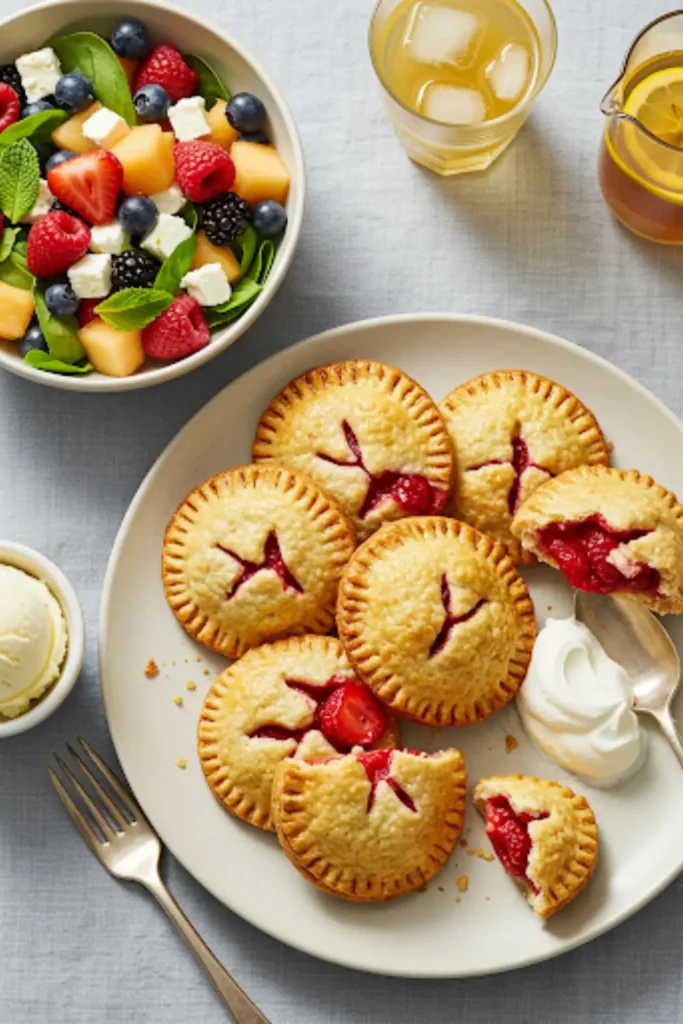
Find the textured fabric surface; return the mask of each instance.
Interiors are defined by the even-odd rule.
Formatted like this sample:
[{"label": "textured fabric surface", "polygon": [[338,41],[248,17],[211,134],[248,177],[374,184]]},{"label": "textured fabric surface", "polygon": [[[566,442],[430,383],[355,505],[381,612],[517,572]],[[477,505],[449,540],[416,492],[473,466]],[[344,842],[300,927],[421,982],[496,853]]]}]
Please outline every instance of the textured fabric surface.
[{"label": "textured fabric surface", "polygon": [[[0,743],[0,1024],[218,1024],[227,1017],[178,938],[143,891],[111,881],[89,854],[50,790],[42,763],[48,752],[81,731],[106,753],[111,752],[98,689],[96,655],[98,602],[104,568],[119,522],[144,472],[182,424],[224,384],[270,353],[316,331],[360,318],[402,311],[444,310],[501,316],[553,331],[598,352],[638,378],[679,414],[683,413],[681,298],[683,254],[642,244],[614,225],[599,195],[595,165],[601,124],[597,105],[635,31],[665,8],[660,0],[556,0],[561,42],[557,68],[528,125],[514,147],[487,176],[443,182],[408,163],[382,113],[365,46],[371,1],[259,0],[241,3],[195,0],[191,7],[232,32],[263,61],[289,100],[303,136],[309,172],[308,212],[296,262],[279,296],[256,327],[230,351],[195,374],[161,388],[119,396],[81,396],[42,388],[4,374],[0,379],[0,536],[32,544],[56,560],[72,578],[87,613],[88,657],[80,684],[62,710],[34,733]],[[167,863],[167,878],[192,920],[275,1024],[450,1024],[574,1024],[676,1024],[683,1019],[683,885],[680,881],[624,926],[581,950],[519,974],[457,982],[412,982],[355,975],[295,953],[253,930],[205,894],[178,866]],[[0,0],[1,16],[21,8],[20,0]]]}]

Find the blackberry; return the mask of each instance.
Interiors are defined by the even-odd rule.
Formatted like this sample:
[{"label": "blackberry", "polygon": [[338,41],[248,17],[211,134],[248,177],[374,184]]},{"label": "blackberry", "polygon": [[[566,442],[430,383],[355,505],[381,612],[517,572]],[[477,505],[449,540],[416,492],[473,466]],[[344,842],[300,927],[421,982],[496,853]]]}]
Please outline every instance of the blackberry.
[{"label": "blackberry", "polygon": [[204,205],[202,217],[202,227],[210,241],[216,246],[224,246],[235,240],[246,228],[251,218],[250,206],[234,192],[228,192]]},{"label": "blackberry", "polygon": [[120,255],[113,255],[112,260],[112,287],[115,292],[128,288],[143,288],[152,287],[161,265],[158,260],[143,250],[132,249]]},{"label": "blackberry", "polygon": [[27,101],[25,91],[23,87],[20,73],[14,64],[0,65],[0,82],[8,85],[15,90],[19,98],[20,105],[23,109]]}]

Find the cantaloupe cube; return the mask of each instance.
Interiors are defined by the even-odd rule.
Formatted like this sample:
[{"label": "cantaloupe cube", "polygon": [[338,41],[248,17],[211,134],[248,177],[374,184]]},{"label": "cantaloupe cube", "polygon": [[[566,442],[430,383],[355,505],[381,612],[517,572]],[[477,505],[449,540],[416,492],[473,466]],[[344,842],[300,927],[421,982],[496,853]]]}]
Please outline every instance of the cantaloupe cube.
[{"label": "cantaloupe cube", "polygon": [[35,309],[35,305],[32,292],[15,287],[0,281],[0,339],[10,341],[18,340],[26,333]]},{"label": "cantaloupe cube", "polygon": [[117,55],[117,58],[126,76],[129,87],[132,92],[134,78],[138,67],[138,62],[134,60],[121,57]]},{"label": "cantaloupe cube", "polygon": [[172,132],[163,132],[159,124],[150,124],[131,128],[127,135],[112,147],[112,151],[122,163],[124,171],[123,189],[126,194],[154,195],[170,188],[175,179],[174,147],[176,138]]},{"label": "cantaloupe cube", "polygon": [[82,135],[82,127],[86,120],[102,107],[102,103],[96,102],[83,111],[74,115],[52,132],[52,141],[61,149],[72,150],[80,154],[90,152],[97,148],[96,143]]},{"label": "cantaloupe cube", "polygon": [[266,199],[273,199],[284,204],[287,198],[290,180],[288,171],[275,148],[269,145],[239,141],[232,145],[230,153],[236,168],[236,178],[233,190],[251,205]]},{"label": "cantaloupe cube", "polygon": [[142,343],[142,334],[141,330],[121,331],[108,326],[100,317],[96,317],[78,332],[80,340],[90,361],[98,372],[112,377],[126,377],[135,373],[145,361],[145,355]]},{"label": "cantaloupe cube", "polygon": [[235,254],[229,247],[220,247],[213,244],[203,231],[198,231],[196,238],[196,249],[191,269],[197,269],[204,265],[215,263],[219,263],[223,270],[229,283],[234,284],[241,278],[242,274],[240,263]]},{"label": "cantaloupe cube", "polygon": [[210,135],[204,137],[228,151],[240,133],[230,125],[225,115],[225,109],[228,101],[218,100],[207,114],[207,119],[211,127],[211,131]]}]

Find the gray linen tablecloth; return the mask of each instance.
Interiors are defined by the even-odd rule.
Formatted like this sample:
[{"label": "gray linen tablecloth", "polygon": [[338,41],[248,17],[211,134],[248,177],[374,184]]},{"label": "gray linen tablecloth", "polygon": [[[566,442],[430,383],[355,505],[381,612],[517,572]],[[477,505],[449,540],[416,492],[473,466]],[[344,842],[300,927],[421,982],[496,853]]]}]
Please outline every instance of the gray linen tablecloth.
[{"label": "gray linen tablecloth", "polygon": [[[0,744],[0,1024],[115,1024],[132,1021],[156,1024],[218,1024],[226,1016],[173,930],[142,891],[114,883],[90,856],[48,786],[42,762],[47,753],[80,731],[107,753],[111,751],[98,688],[96,657],[97,617],[102,577],[118,524],[145,471],[183,423],[223,385],[271,353],[314,332],[356,319],[396,312],[448,310],[510,318],[558,333],[603,355],[647,385],[677,413],[683,413],[682,254],[642,244],[614,225],[600,197],[594,162],[601,127],[598,104],[636,30],[663,11],[662,0],[556,0],[561,42],[558,65],[528,127],[500,164],[488,176],[442,182],[407,162],[381,110],[365,44],[371,0],[243,0],[239,3],[196,0],[191,7],[234,34],[263,61],[288,99],[303,136],[309,171],[308,209],[299,252],[285,287],[257,326],[231,350],[196,374],[160,388],[117,396],[81,396],[37,387],[6,374],[0,375],[0,536],[32,544],[56,560],[72,578],[86,611],[89,651],[80,684],[61,712],[33,733]],[[168,864],[169,883],[196,925],[275,1024],[448,1024],[564,1024],[570,1022],[673,1024],[682,1020],[683,884],[679,882],[617,931],[561,959],[512,975],[458,982],[412,982],[352,974],[294,952],[255,931],[209,897],[175,864]],[[22,6],[19,0],[0,0],[2,16]]]}]

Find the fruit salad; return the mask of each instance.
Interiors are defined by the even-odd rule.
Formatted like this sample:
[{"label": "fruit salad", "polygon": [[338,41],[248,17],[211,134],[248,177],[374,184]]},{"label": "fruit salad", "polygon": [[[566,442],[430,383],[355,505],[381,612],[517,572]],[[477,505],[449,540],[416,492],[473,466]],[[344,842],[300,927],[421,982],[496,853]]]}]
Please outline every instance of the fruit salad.
[{"label": "fruit salad", "polygon": [[126,19],[116,24],[109,39],[84,30],[50,39],[42,49],[18,56],[14,63],[0,66],[0,341],[17,343],[20,356],[33,367],[51,373],[126,376],[136,373],[147,359],[175,362],[211,344],[211,329],[236,321],[262,291],[287,221],[288,170],[266,132],[267,109],[258,96],[244,92],[231,95],[216,71],[200,56],[180,52],[166,42],[155,46],[140,20]]}]

